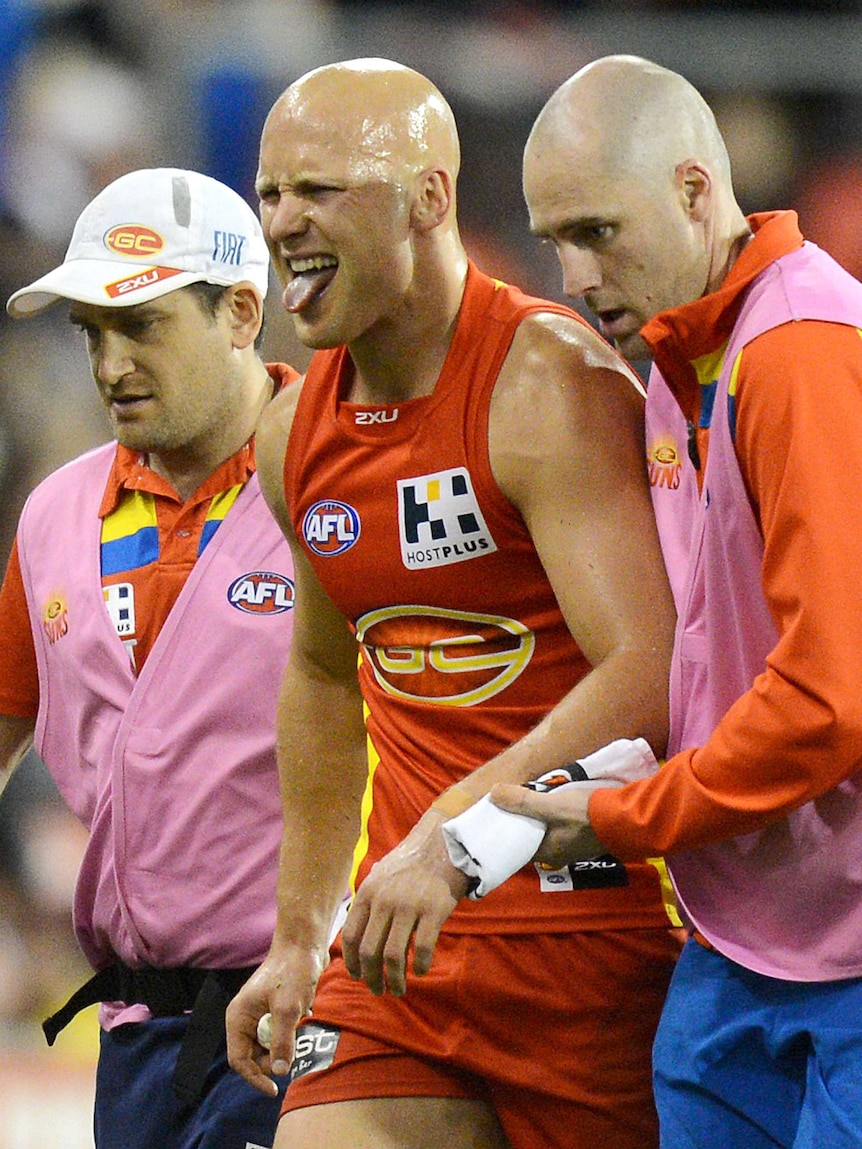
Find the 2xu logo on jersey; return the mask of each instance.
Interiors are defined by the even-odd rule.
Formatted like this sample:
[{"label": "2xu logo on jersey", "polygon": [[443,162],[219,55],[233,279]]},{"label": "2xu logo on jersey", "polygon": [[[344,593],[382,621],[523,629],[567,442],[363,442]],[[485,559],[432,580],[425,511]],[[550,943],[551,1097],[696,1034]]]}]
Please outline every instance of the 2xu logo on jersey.
[{"label": "2xu logo on jersey", "polygon": [[233,581],[228,589],[227,596],[232,606],[246,613],[257,614],[278,614],[293,608],[295,601],[294,583],[287,577],[274,572],[257,571],[244,574]]}]

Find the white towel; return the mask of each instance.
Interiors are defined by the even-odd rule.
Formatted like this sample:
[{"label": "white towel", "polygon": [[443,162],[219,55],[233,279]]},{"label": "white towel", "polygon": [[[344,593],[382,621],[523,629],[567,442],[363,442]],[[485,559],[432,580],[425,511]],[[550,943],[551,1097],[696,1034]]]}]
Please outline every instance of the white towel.
[{"label": "white towel", "polygon": [[[541,820],[503,810],[493,804],[487,794],[466,811],[443,824],[444,839],[452,863],[475,882],[468,896],[475,900],[487,894],[532,860],[544,837],[547,825]],[[633,740],[616,740],[567,768],[548,772],[527,786],[539,791],[561,790],[600,780],[611,785],[620,785],[651,776],[659,766],[647,742],[641,738]]]}]

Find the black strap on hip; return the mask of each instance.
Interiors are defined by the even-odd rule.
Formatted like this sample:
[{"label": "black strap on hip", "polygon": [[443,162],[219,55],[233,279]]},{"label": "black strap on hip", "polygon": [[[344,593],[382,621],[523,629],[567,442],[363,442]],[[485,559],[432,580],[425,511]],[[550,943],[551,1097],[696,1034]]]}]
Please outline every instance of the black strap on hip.
[{"label": "black strap on hip", "polygon": [[119,1002],[145,1005],[155,1017],[179,1016],[191,1010],[188,1026],[181,1045],[172,1084],[174,1093],[185,1106],[194,1106],[200,1100],[207,1075],[224,1037],[224,1018],[227,1005],[255,969],[209,970],[186,967],[168,968],[141,967],[132,969],[119,961],[98,972],[73,994],[64,1006],[44,1021],[42,1027],[49,1046],[53,1045],[57,1036],[81,1010],[99,1002]]}]

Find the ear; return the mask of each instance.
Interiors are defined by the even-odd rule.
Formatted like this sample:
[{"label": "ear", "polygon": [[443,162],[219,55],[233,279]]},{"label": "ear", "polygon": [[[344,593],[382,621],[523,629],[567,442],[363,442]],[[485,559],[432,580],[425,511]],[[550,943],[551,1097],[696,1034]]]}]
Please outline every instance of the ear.
[{"label": "ear", "polygon": [[450,173],[444,169],[431,169],[422,173],[418,181],[418,190],[411,209],[411,223],[414,228],[423,232],[432,230],[444,222],[454,209],[455,203],[455,185]]},{"label": "ear", "polygon": [[263,323],[263,300],[257,288],[249,282],[241,282],[230,289],[226,297],[225,303],[228,309],[229,320],[233,344],[238,349],[243,349],[254,344]]},{"label": "ear", "polygon": [[701,222],[707,217],[712,195],[712,177],[708,168],[699,161],[688,159],[677,165],[675,169],[675,177],[682,196],[684,209],[694,222]]}]

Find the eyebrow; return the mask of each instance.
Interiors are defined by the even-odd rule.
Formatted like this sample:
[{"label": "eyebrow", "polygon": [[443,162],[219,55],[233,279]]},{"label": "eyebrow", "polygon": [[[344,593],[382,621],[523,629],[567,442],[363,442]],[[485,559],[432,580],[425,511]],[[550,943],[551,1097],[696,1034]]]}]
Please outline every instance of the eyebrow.
[{"label": "eyebrow", "polygon": [[614,222],[614,217],[607,215],[594,216],[566,217],[550,226],[539,228],[530,226],[531,234],[539,238],[548,237],[555,234],[580,231],[600,226],[612,226]]}]

